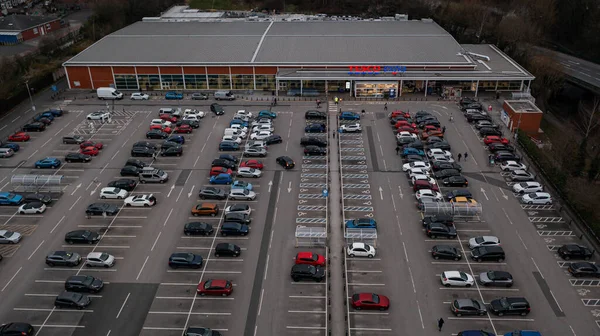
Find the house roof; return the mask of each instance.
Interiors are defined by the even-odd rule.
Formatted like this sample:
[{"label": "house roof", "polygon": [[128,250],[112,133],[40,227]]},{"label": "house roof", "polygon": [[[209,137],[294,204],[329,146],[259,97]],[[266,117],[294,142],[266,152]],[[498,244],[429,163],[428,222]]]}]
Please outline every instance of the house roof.
[{"label": "house roof", "polygon": [[0,32],[19,32],[51,22],[59,19],[58,17],[52,16],[41,16],[19,15],[8,15],[10,16],[0,17]]}]

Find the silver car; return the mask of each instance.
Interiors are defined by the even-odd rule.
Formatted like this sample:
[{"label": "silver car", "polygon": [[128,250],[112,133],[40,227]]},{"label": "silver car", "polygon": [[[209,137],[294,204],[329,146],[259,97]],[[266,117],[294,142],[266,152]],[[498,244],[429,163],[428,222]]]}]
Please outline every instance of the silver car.
[{"label": "silver car", "polygon": [[239,177],[243,177],[256,178],[260,177],[262,174],[261,170],[253,168],[247,167],[240,167],[237,172],[237,176]]},{"label": "silver car", "polygon": [[20,233],[6,230],[0,230],[0,244],[15,244],[17,243],[21,240],[22,236]]},{"label": "silver car", "polygon": [[115,257],[107,253],[101,252],[92,252],[87,255],[86,262],[86,266],[92,267],[103,267],[107,268],[112,267],[115,263]]},{"label": "silver car", "polygon": [[244,156],[255,157],[266,157],[267,155],[267,150],[263,148],[246,148],[243,153]]},{"label": "silver car", "polygon": [[513,283],[513,279],[512,275],[508,272],[502,271],[487,271],[479,275],[479,283],[484,286],[495,286],[508,287],[512,287]]},{"label": "silver car", "polygon": [[514,170],[511,172],[510,179],[513,181],[517,181],[524,182],[533,180],[534,178],[533,174],[528,172],[524,170]]}]

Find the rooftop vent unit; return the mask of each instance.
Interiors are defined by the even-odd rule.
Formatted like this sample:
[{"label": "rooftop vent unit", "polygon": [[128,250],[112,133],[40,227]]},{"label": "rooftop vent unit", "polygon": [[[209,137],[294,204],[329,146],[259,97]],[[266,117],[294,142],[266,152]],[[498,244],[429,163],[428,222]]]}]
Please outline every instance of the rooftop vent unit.
[{"label": "rooftop vent unit", "polygon": [[471,52],[467,52],[467,54],[475,58],[484,60],[488,62],[490,61],[490,58],[488,56]]}]

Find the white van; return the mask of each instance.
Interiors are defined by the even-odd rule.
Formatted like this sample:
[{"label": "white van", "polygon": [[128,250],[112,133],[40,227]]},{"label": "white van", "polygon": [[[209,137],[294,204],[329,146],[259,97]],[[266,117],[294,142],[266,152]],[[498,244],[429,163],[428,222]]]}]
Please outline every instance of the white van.
[{"label": "white van", "polygon": [[113,100],[117,99],[118,100],[123,99],[123,93],[120,92],[114,88],[106,87],[101,87],[97,89],[97,95],[100,100],[103,100],[108,99]]},{"label": "white van", "polygon": [[230,91],[218,91],[214,93],[215,99],[216,100],[235,100],[235,95]]}]

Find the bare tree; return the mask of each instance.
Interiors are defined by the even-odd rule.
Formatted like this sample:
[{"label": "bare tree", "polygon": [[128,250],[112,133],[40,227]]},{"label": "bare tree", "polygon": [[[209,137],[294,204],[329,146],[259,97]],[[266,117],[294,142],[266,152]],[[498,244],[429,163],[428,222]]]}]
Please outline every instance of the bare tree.
[{"label": "bare tree", "polygon": [[579,117],[576,121],[577,128],[582,132],[584,140],[588,138],[592,133],[600,124],[600,99],[598,96],[594,96],[592,103],[587,103],[582,100],[579,101],[578,109]]}]

